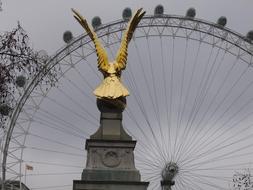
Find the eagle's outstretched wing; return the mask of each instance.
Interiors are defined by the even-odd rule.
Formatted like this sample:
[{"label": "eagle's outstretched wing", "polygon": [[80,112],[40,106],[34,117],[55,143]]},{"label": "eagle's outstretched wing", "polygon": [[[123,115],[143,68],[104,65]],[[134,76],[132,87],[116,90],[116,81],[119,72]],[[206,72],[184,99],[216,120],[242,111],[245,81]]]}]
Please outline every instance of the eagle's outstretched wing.
[{"label": "eagle's outstretched wing", "polygon": [[118,72],[124,69],[125,69],[127,61],[127,53],[128,45],[138,24],[144,15],[145,13],[146,12],[141,9],[143,8],[139,8],[129,22],[126,30],[124,34],[123,38],[121,42],[121,44],[116,57],[116,62],[114,65],[116,71]]},{"label": "eagle's outstretched wing", "polygon": [[100,43],[98,38],[96,34],[93,30],[89,25],[85,18],[82,17],[77,11],[72,8],[73,14],[74,12],[74,17],[81,25],[86,31],[89,36],[94,43],[97,55],[98,59],[97,57],[98,65],[98,69],[103,72],[107,72],[107,71],[109,67],[109,63],[107,54],[104,48],[103,48],[101,43]]}]

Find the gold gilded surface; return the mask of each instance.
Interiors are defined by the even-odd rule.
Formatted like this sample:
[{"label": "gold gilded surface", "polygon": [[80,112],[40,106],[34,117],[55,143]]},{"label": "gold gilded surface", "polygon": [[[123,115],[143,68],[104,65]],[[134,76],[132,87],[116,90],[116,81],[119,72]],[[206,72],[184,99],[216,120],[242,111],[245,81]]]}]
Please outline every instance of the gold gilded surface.
[{"label": "gold gilded surface", "polygon": [[81,25],[85,30],[91,39],[94,43],[96,51],[97,56],[98,70],[103,73],[104,79],[100,85],[94,90],[94,94],[95,94],[97,98],[116,99],[121,97],[125,97],[129,95],[129,91],[127,89],[121,82],[121,71],[126,68],[128,51],[128,45],[132,38],[134,32],[138,24],[145,13],[142,9],[138,9],[129,22],[124,34],[118,51],[115,60],[111,62],[109,60],[106,52],[99,40],[97,36],[92,27],[90,27],[86,19],[81,16],[76,10],[72,9],[75,18]]}]

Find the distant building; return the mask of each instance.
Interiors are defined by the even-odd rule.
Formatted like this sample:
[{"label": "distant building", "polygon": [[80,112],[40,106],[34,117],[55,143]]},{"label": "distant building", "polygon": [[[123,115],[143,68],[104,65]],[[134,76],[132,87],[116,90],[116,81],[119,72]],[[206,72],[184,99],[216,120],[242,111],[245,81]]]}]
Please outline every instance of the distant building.
[{"label": "distant building", "polygon": [[[7,181],[5,182],[6,186],[5,184],[6,189],[4,190],[30,190],[26,185],[21,182],[21,189],[20,186],[20,181]],[[2,190],[1,186],[0,185],[0,190]]]}]

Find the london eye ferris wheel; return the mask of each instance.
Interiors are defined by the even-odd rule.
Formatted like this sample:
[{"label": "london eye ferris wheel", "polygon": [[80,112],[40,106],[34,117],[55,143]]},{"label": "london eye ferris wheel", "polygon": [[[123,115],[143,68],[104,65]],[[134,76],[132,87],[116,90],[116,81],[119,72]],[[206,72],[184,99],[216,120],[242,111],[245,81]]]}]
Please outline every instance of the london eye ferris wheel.
[{"label": "london eye ferris wheel", "polygon": [[[245,36],[226,28],[226,17],[220,17],[216,23],[195,18],[195,9],[189,9],[185,16],[168,15],[164,13],[162,6],[157,6],[153,14],[144,16],[136,30],[129,48],[128,68],[122,76],[122,80],[132,94],[128,98],[128,105],[124,115],[123,124],[128,133],[138,142],[135,152],[136,167],[141,171],[142,179],[150,182],[149,189],[160,189],[160,183],[162,176],[162,171],[167,163],[175,163],[178,170],[173,188],[177,190],[186,189],[206,189],[210,190],[233,189],[235,184],[233,180],[235,174],[242,173],[247,169],[252,169],[253,123],[252,117],[253,113],[253,73],[252,69],[253,57],[252,31]],[[46,67],[20,89],[13,110],[7,114],[6,127],[1,132],[1,177],[4,183],[8,183],[14,179],[27,184],[33,189],[71,189],[73,179],[78,179],[85,164],[85,158],[84,141],[99,127],[99,113],[92,92],[102,78],[97,72],[95,48],[86,33],[74,38],[70,32],[65,32],[64,37],[66,45],[57,51],[48,61]],[[131,9],[127,8],[123,12],[123,18],[107,24],[101,24],[99,17],[94,18],[92,23],[100,40],[111,57],[115,55],[122,37],[123,31],[131,14]],[[53,68],[58,70],[56,88],[40,82],[47,72]],[[33,165],[34,172],[26,171],[25,165]]]}]

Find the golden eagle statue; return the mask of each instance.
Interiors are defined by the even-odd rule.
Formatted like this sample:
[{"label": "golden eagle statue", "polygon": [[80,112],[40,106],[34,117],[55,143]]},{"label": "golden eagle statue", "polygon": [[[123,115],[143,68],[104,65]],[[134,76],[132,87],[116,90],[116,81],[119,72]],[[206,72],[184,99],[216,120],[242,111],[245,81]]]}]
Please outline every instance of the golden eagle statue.
[{"label": "golden eagle statue", "polygon": [[109,99],[115,99],[128,96],[129,94],[128,90],[124,86],[121,82],[121,71],[126,68],[127,60],[127,55],[128,45],[138,24],[145,13],[141,8],[136,11],[136,12],[129,22],[127,28],[125,32],[119,49],[115,60],[109,63],[108,57],[106,52],[93,29],[91,28],[87,22],[76,10],[72,9],[75,18],[81,25],[86,31],[89,36],[94,43],[96,51],[97,56],[98,70],[103,73],[104,79],[100,85],[94,90],[94,94],[95,94],[97,98],[102,99],[102,98]]}]

